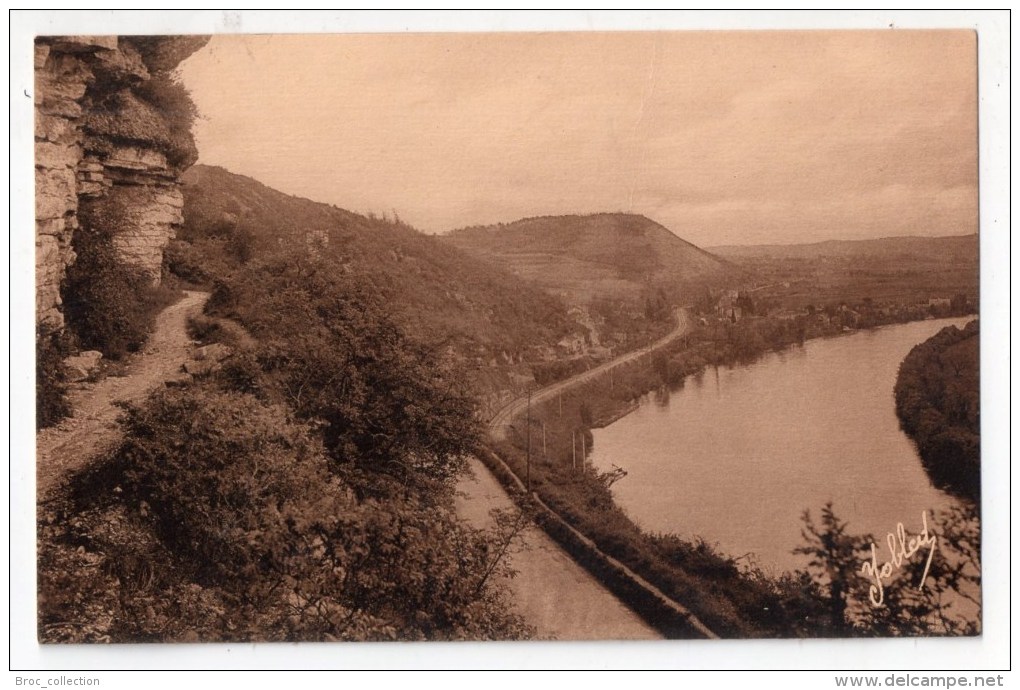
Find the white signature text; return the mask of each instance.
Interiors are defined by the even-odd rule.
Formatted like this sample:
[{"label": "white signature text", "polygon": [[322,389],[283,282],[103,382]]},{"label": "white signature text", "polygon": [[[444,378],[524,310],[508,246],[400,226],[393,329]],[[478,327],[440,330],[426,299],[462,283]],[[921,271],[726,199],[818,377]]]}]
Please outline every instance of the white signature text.
[{"label": "white signature text", "polygon": [[908,538],[903,524],[898,522],[895,532],[889,532],[886,539],[891,557],[879,567],[877,548],[875,544],[871,543],[871,559],[862,565],[861,573],[874,581],[869,588],[869,598],[873,607],[883,607],[885,600],[885,581],[889,579],[895,571],[901,568],[905,560],[911,557],[923,547],[929,547],[926,565],[918,587],[919,591],[923,589],[937,545],[937,537],[933,534],[929,534],[926,511],[922,511],[922,531],[919,535]]}]

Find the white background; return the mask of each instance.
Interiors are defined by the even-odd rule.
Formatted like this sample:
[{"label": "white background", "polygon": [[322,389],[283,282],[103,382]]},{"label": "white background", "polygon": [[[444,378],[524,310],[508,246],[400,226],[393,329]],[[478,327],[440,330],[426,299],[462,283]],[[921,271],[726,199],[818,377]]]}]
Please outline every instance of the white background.
[{"label": "white background", "polygon": [[[852,669],[1001,669],[1009,667],[1010,495],[1009,466],[1009,147],[1009,16],[1004,12],[501,12],[182,12],[29,12],[11,14],[10,315],[10,431],[11,435],[10,668],[27,670],[7,678],[13,688],[16,676],[46,679],[84,674],[26,671],[48,669],[321,669],[479,668]],[[218,33],[409,31],[635,30],[736,29],[872,28],[974,28],[979,33],[982,359],[983,517],[985,607],[983,636],[974,639],[840,640],[687,642],[517,643],[262,645],[38,646],[35,636],[35,528],[33,340],[34,312],[33,113],[32,38],[36,34]],[[277,674],[236,677],[98,672],[83,675],[102,678],[100,687],[174,687],[186,683],[205,685],[296,682],[306,685],[338,686],[339,679],[305,675],[288,679]],[[835,687],[831,673],[763,677],[748,673],[674,681],[792,687]]]}]

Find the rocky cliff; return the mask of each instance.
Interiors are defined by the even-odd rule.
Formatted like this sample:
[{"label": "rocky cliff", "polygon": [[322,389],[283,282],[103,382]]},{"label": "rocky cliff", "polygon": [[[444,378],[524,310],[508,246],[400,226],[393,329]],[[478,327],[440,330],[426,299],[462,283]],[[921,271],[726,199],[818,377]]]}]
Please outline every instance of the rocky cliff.
[{"label": "rocky cliff", "polygon": [[75,260],[74,246],[91,224],[105,223],[121,261],[144,271],[155,284],[159,280],[163,249],[182,220],[183,199],[177,177],[198,158],[190,130],[193,108],[183,89],[169,76],[176,65],[207,42],[208,37],[166,37],[64,36],[37,38],[35,46],[36,321],[56,327],[63,326],[60,291],[66,268]]}]

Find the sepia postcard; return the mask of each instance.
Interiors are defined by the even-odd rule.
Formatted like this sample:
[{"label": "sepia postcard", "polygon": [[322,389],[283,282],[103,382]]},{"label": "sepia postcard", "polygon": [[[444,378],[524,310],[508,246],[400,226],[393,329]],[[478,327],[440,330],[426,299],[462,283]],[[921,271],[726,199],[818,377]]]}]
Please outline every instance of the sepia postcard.
[{"label": "sepia postcard", "polygon": [[236,644],[483,641],[598,642],[681,640],[741,641],[881,638],[988,638],[987,534],[1002,535],[1005,514],[988,506],[1008,463],[1000,440],[982,442],[989,370],[978,316],[1000,297],[987,291],[985,253],[1007,229],[984,225],[978,31],[966,23],[910,28],[825,26],[768,31],[676,26],[587,30],[356,30],[254,31],[228,12],[236,30],[35,31],[31,39],[34,196],[35,452],[35,628],[23,631],[45,650],[145,643]]}]

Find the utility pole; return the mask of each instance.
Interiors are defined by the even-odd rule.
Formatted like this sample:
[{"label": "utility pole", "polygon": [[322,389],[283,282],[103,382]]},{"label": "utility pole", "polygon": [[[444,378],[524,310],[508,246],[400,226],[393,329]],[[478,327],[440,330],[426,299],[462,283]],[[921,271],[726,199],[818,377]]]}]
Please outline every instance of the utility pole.
[{"label": "utility pole", "polygon": [[543,455],[546,460],[548,460],[547,450],[546,443],[546,424],[544,418],[542,421],[542,429],[543,433],[542,437],[543,443]]},{"label": "utility pole", "polygon": [[576,430],[572,430],[572,470],[576,470]]},{"label": "utility pole", "polygon": [[530,496],[531,490],[531,474],[530,470],[531,466],[531,390],[529,386],[528,395],[527,418],[527,449],[526,472],[526,478],[527,490]]},{"label": "utility pole", "polygon": [[585,433],[583,430],[581,435],[582,447],[582,465],[586,465],[586,438]]}]

